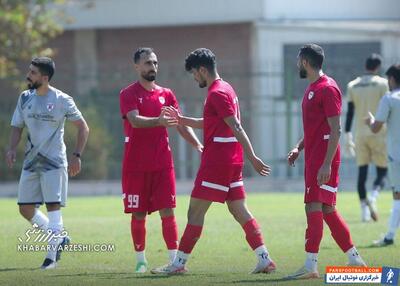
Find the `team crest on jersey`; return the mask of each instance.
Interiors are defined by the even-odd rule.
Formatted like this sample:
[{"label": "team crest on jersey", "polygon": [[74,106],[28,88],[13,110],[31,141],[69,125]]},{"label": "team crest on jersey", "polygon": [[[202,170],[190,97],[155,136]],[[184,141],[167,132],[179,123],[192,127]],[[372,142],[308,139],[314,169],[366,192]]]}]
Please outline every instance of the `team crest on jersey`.
[{"label": "team crest on jersey", "polygon": [[165,104],[165,98],[161,96],[160,95],[159,100],[161,104]]},{"label": "team crest on jersey", "polygon": [[308,99],[311,100],[313,98],[314,94],[313,90],[312,92],[311,90],[308,95]]},{"label": "team crest on jersey", "polygon": [[48,111],[51,112],[54,108],[54,103],[47,103],[47,105],[46,106]]}]

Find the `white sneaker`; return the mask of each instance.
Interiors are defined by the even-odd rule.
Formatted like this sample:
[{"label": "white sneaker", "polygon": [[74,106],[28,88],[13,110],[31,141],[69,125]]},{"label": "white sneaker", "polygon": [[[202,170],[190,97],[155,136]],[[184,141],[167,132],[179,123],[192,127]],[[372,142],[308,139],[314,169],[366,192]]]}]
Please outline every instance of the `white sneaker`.
[{"label": "white sneaker", "polygon": [[163,266],[155,268],[150,271],[152,274],[156,274],[175,275],[179,275],[183,274],[187,272],[187,270],[185,266],[179,267],[177,267],[172,264],[168,264]]},{"label": "white sneaker", "polygon": [[144,273],[146,272],[148,267],[148,263],[146,261],[144,262],[139,262],[136,264],[135,273]]},{"label": "white sneaker", "polygon": [[264,273],[268,274],[274,272],[276,269],[276,264],[271,260],[262,260],[260,261],[259,261],[255,268],[251,273],[252,274]]},{"label": "white sneaker", "polygon": [[295,272],[285,277],[284,279],[290,280],[295,279],[315,279],[320,278],[318,271],[314,272],[307,270],[305,266],[303,266]]}]

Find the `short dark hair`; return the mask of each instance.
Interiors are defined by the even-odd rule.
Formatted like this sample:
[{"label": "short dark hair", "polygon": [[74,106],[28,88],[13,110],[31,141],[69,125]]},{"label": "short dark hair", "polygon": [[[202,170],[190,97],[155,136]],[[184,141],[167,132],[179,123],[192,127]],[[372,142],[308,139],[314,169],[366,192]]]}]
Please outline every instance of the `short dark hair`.
[{"label": "short dark hair", "polygon": [[47,57],[37,57],[32,59],[31,64],[39,69],[39,72],[43,75],[48,76],[48,80],[50,81],[55,71],[55,64],[53,60],[51,58]]},{"label": "short dark hair", "polygon": [[190,53],[185,60],[185,68],[187,72],[191,71],[194,67],[194,69],[198,69],[201,67],[205,67],[210,73],[214,73],[216,68],[216,57],[212,51],[206,48],[198,48]]},{"label": "short dark hair", "polygon": [[386,73],[385,73],[387,77],[393,77],[395,81],[399,86],[400,84],[400,64],[395,64],[391,66],[390,66]]},{"label": "short dark hair", "polygon": [[139,47],[134,53],[133,57],[134,63],[138,63],[142,54],[150,55],[150,54],[154,53],[154,49],[150,47]]},{"label": "short dark hair", "polygon": [[382,58],[379,54],[375,53],[373,53],[366,59],[365,66],[366,70],[371,71],[375,70],[380,66],[382,62]]},{"label": "short dark hair", "polygon": [[324,59],[324,52],[323,48],[318,45],[314,44],[307,44],[302,47],[301,48],[299,52],[299,57],[300,57],[307,60],[311,67],[315,68],[316,69],[321,69]]}]

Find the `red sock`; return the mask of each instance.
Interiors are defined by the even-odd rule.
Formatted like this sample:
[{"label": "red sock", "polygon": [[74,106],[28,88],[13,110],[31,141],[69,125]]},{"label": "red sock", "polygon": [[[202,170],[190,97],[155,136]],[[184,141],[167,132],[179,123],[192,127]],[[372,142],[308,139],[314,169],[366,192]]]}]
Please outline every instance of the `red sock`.
[{"label": "red sock", "polygon": [[179,250],[187,254],[191,253],[197,241],[200,237],[202,230],[203,227],[194,225],[187,224],[179,245]]},{"label": "red sock", "polygon": [[263,237],[259,226],[255,218],[252,218],[243,225],[243,229],[244,229],[246,235],[246,239],[251,248],[254,250],[258,247],[264,244]]},{"label": "red sock", "polygon": [[328,226],[329,226],[331,233],[332,236],[343,252],[347,252],[349,249],[353,247],[353,244],[348,226],[344,219],[341,217],[339,213],[335,210],[336,211],[326,214],[324,214],[324,219]]},{"label": "red sock", "polygon": [[318,253],[319,251],[319,246],[323,236],[323,215],[322,211],[313,211],[315,212],[311,212],[307,213],[307,227],[305,237],[306,238],[305,249],[306,252],[314,253]]},{"label": "red sock", "polygon": [[131,223],[131,233],[135,251],[143,251],[145,248],[145,243],[146,229],[145,224],[146,220],[145,219],[141,220],[138,220],[133,217],[132,216]]},{"label": "red sock", "polygon": [[162,220],[162,231],[165,243],[166,243],[167,247],[169,250],[173,250],[178,248],[178,230],[175,218],[175,216],[170,216],[168,217],[163,217]]}]

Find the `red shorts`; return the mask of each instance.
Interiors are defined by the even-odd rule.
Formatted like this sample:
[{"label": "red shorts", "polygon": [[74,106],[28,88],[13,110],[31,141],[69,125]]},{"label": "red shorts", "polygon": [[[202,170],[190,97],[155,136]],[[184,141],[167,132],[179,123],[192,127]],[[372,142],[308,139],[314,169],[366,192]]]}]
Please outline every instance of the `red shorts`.
[{"label": "red shorts", "polygon": [[197,174],[193,190],[192,189],[191,197],[210,201],[223,203],[228,200],[229,201],[239,200],[245,198],[245,192],[243,184],[242,173],[243,165],[222,165],[220,166],[201,166]]},{"label": "red shorts", "polygon": [[319,202],[327,205],[332,206],[336,205],[336,196],[338,188],[339,180],[339,163],[336,164],[332,164],[331,171],[331,175],[330,180],[326,183],[318,187],[317,180],[317,176],[320,166],[305,166],[305,188],[304,203]]},{"label": "red shorts", "polygon": [[123,172],[122,177],[122,184],[124,208],[124,213],[141,212],[145,212],[149,213],[166,208],[176,208],[176,202],[175,177],[174,168],[157,171],[147,172]]}]

